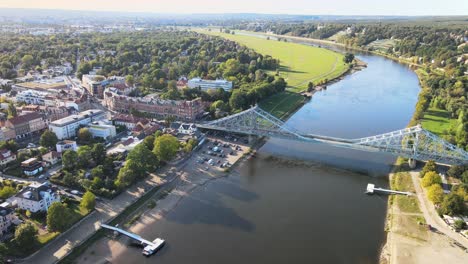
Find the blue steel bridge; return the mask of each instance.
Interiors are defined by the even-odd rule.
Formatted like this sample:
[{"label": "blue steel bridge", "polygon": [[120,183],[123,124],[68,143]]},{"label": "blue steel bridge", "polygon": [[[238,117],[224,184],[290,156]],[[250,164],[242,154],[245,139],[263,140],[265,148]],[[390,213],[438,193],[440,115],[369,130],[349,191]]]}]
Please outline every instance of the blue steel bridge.
[{"label": "blue steel bridge", "polygon": [[315,143],[321,143],[344,148],[376,152],[384,152],[414,160],[424,161],[433,160],[437,163],[449,165],[459,165],[468,164],[468,152],[465,151],[422,128],[421,126],[408,127],[400,130],[378,135],[368,137],[353,139],[346,139],[313,134],[302,133],[294,128],[289,127],[281,120],[268,113],[257,106],[242,112],[219,119],[196,125],[200,128],[243,134],[262,137],[268,137],[299,141]]}]

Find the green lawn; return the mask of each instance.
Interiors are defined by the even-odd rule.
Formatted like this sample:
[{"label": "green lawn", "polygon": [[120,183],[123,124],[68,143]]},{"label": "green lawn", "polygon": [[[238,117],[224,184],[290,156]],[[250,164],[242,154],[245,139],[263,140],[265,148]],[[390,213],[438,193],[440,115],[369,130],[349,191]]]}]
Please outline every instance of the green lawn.
[{"label": "green lawn", "polygon": [[260,53],[265,55],[269,55],[276,59],[279,59],[281,65],[280,72],[280,76],[286,80],[291,91],[298,92],[305,90],[309,81],[316,83],[325,79],[330,80],[340,76],[346,71],[348,67],[343,61],[343,55],[326,49],[299,44],[274,40],[268,40],[263,38],[252,36],[225,34],[215,30],[211,31],[200,29],[197,32],[220,36],[237,42],[255,50]]},{"label": "green lawn", "polygon": [[264,110],[268,112],[281,119],[285,119],[294,111],[304,103],[306,99],[302,95],[286,91],[278,94],[273,95],[265,99],[258,104]]},{"label": "green lawn", "polygon": [[434,108],[429,108],[425,113],[423,118],[422,123],[423,128],[428,130],[440,136],[445,134],[456,121],[455,119],[451,119],[450,113],[447,111]]}]

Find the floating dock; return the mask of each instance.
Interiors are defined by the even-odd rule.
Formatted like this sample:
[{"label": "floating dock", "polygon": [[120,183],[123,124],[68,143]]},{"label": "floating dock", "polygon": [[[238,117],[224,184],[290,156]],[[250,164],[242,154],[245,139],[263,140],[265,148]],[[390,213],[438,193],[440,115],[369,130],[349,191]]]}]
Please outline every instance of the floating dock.
[{"label": "floating dock", "polygon": [[397,191],[375,187],[375,184],[370,184],[370,182],[367,186],[366,190],[366,194],[370,194],[369,195],[376,193],[393,194],[408,195],[406,196],[414,195],[410,192]]},{"label": "floating dock", "polygon": [[144,247],[143,251],[143,255],[148,256],[149,256],[157,252],[165,243],[164,239],[157,238],[153,241],[151,242],[145,239],[140,236],[135,234],[116,227],[107,225],[105,224],[101,224],[101,227],[120,233],[126,236],[136,240],[140,242]]}]

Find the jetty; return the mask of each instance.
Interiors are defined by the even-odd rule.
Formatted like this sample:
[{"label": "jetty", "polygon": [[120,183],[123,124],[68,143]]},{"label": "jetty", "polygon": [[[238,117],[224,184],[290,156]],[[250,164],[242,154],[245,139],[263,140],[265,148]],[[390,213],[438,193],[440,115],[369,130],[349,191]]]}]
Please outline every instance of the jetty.
[{"label": "jetty", "polygon": [[387,189],[375,187],[375,184],[373,184],[369,183],[367,186],[366,191],[365,193],[370,195],[376,193],[390,194],[394,194],[407,195],[407,196],[414,195],[410,192],[399,191]]},{"label": "jetty", "polygon": [[142,254],[146,256],[149,256],[155,253],[163,246],[165,242],[163,239],[157,238],[151,242],[145,239],[140,236],[135,234],[116,227],[104,224],[99,225],[103,228],[111,230],[115,232],[119,233],[136,240],[140,242],[144,247]]}]

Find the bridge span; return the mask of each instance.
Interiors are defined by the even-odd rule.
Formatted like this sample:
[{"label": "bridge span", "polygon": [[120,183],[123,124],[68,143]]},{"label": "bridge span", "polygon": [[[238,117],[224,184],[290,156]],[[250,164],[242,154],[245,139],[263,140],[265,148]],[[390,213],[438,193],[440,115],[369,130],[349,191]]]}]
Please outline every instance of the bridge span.
[{"label": "bridge span", "polygon": [[283,121],[256,106],[245,111],[212,121],[196,125],[200,128],[264,137],[269,137],[308,142],[315,143],[321,143],[331,145],[338,147],[377,152],[385,152],[396,156],[400,156],[414,160],[426,161],[433,160],[439,164],[454,165],[462,165],[468,163],[468,152],[449,143],[419,126],[410,127],[391,132],[373,136],[355,139],[347,139],[307,133],[303,133],[286,125]]}]

